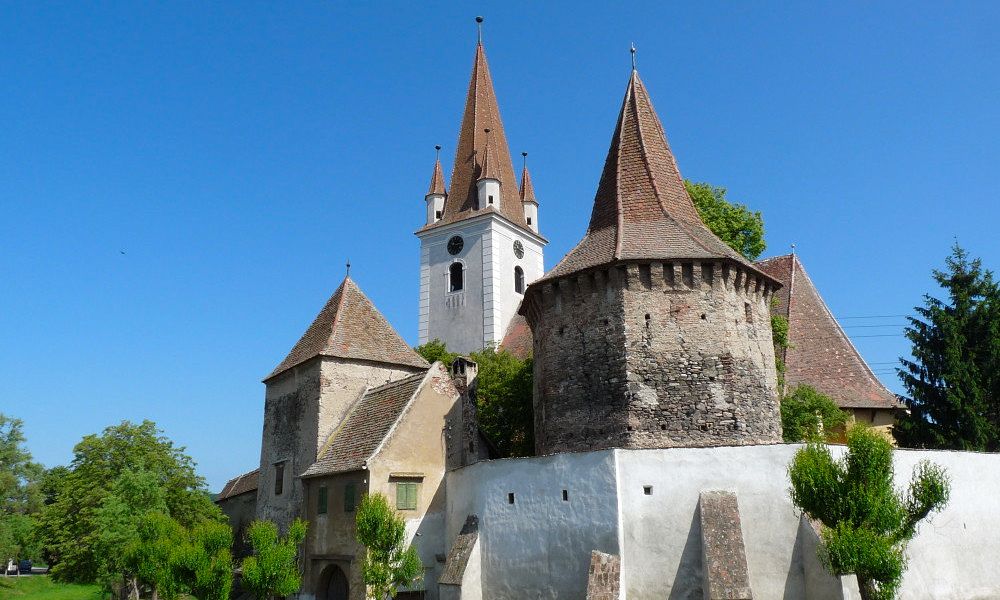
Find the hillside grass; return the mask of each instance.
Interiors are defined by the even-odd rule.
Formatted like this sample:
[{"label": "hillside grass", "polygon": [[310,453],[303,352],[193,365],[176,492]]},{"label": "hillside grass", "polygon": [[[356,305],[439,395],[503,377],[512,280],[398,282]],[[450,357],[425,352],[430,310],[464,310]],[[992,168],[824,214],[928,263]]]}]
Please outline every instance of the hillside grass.
[{"label": "hillside grass", "polygon": [[54,581],[47,575],[31,575],[33,576],[9,577],[0,577],[0,600],[103,600],[104,596],[97,585],[83,585],[58,583]]}]

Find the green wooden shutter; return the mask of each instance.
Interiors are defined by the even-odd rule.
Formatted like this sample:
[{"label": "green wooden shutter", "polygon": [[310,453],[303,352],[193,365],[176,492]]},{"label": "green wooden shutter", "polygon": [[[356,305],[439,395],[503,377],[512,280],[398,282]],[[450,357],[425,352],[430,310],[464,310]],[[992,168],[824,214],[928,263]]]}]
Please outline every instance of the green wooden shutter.
[{"label": "green wooden shutter", "polygon": [[356,507],[356,483],[349,483],[345,485],[344,496],[344,512],[353,512]]},{"label": "green wooden shutter", "polygon": [[398,482],[396,485],[396,499],[397,509],[402,510],[413,510],[417,508],[417,490],[418,484],[410,482]]},{"label": "green wooden shutter", "polygon": [[327,514],[328,508],[328,489],[325,485],[319,487],[318,492],[318,514]]}]

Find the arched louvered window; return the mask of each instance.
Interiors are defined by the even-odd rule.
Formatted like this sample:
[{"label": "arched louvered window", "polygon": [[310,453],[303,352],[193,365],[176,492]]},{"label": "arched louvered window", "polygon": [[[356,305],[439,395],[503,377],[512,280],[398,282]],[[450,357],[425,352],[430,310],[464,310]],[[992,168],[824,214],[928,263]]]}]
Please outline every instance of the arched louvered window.
[{"label": "arched louvered window", "polygon": [[458,262],[453,262],[449,268],[449,292],[455,292],[463,290],[464,278],[464,268],[462,263]]},{"label": "arched louvered window", "polygon": [[520,266],[516,266],[514,270],[514,284],[516,293],[523,294],[525,289],[524,273],[522,268]]}]

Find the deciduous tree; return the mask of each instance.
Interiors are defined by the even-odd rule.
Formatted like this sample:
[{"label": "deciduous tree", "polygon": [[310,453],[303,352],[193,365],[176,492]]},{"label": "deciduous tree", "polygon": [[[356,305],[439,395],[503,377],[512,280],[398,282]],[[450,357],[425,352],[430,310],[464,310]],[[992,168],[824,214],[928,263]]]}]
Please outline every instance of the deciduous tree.
[{"label": "deciduous tree", "polygon": [[414,547],[407,547],[405,543],[405,522],[391,507],[386,497],[379,493],[365,495],[358,507],[356,518],[356,540],[365,547],[365,555],[361,565],[362,578],[367,587],[367,598],[374,600],[385,600],[396,595],[397,590],[410,585],[421,578],[422,565]]},{"label": "deciduous tree", "polygon": [[799,385],[793,391],[782,398],[780,408],[784,442],[819,441],[827,438],[830,433],[846,424],[849,416],[845,411],[841,410],[831,398],[806,385]]},{"label": "deciduous tree", "polygon": [[728,245],[751,261],[757,259],[765,249],[763,220],[760,212],[752,211],[744,205],[729,201],[726,197],[727,189],[703,182],[696,183],[685,179],[685,186],[702,220],[709,229]]},{"label": "deciduous tree", "polygon": [[789,468],[793,503],[809,516],[822,524],[820,558],[829,571],[836,575],[856,574],[863,600],[890,600],[894,598],[906,566],[904,551],[907,543],[915,533],[919,522],[933,512],[941,510],[947,502],[951,484],[943,468],[926,461],[917,464],[907,492],[899,493],[894,487],[893,447],[883,435],[860,424],[852,427],[847,433],[847,452],[841,459],[834,459],[826,444],[815,442],[797,452]]},{"label": "deciduous tree", "polygon": [[9,557],[36,559],[40,558],[40,546],[36,540],[33,516],[41,507],[43,499],[40,484],[44,470],[39,464],[34,462],[30,453],[24,446],[23,421],[0,414],[0,559],[5,567]]},{"label": "deciduous tree", "polygon": [[287,535],[283,538],[279,536],[277,526],[271,521],[253,521],[246,532],[253,554],[242,561],[242,585],[259,600],[270,600],[277,596],[283,597],[298,591],[301,585],[301,574],[297,560],[299,546],[305,539],[307,526],[306,522],[297,518],[290,526]]}]

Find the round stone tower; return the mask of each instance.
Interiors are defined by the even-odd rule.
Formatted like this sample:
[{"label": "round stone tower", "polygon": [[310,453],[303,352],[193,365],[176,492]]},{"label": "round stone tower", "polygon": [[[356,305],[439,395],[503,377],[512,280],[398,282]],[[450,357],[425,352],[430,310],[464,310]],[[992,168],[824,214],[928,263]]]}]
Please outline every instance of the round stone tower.
[{"label": "round stone tower", "polygon": [[705,227],[687,193],[661,125],[637,72],[633,70],[598,189],[587,234],[554,269],[528,287],[521,309],[533,330],[535,395],[534,400],[536,449],[539,454],[607,448],[651,448],[772,443],[781,441],[775,362],[770,325],[769,301],[780,283],[757,269]]}]

